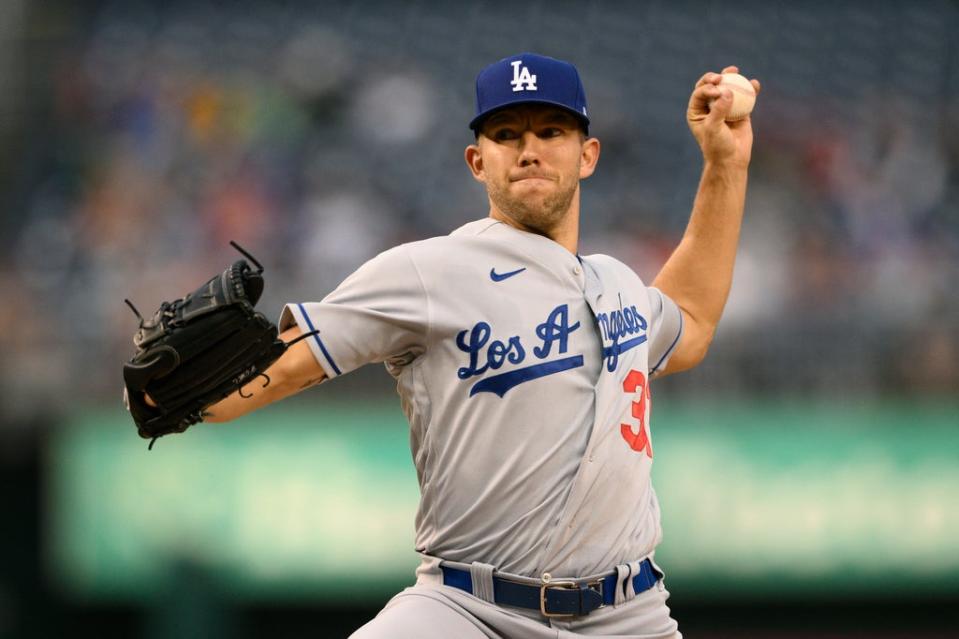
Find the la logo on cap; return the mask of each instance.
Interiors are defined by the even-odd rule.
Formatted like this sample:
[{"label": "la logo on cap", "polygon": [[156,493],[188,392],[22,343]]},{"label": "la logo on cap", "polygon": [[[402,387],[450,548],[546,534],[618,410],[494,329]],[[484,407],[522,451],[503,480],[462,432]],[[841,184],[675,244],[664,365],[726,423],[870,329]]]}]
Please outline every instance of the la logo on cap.
[{"label": "la logo on cap", "polygon": [[513,69],[513,79],[511,82],[513,92],[517,92],[526,90],[537,91],[536,83],[537,75],[531,75],[528,67],[524,66],[520,67],[522,64],[522,59],[511,62]]},{"label": "la logo on cap", "polygon": [[584,132],[588,132],[589,119],[586,113],[586,98],[584,89],[577,70],[571,63],[530,52],[522,52],[498,60],[481,70],[476,79],[476,112],[469,125],[474,132],[479,133],[486,118],[495,111],[511,106],[526,103],[548,104],[565,110],[577,117],[582,124]]}]

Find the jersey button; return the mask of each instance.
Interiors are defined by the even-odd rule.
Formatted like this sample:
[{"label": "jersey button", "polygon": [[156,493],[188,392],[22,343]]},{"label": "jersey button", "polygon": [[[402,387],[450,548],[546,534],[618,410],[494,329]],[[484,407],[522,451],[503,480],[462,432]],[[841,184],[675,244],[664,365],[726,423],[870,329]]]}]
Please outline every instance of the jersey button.
[{"label": "jersey button", "polygon": [[578,276],[582,273],[582,268],[577,264],[572,269],[574,274]]}]

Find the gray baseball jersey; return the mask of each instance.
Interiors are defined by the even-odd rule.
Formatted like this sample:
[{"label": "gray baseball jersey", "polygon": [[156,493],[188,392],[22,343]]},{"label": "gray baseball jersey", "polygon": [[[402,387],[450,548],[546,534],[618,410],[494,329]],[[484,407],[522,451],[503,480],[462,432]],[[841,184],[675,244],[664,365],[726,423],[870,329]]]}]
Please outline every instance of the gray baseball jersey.
[{"label": "gray baseball jersey", "polygon": [[664,367],[683,330],[678,306],[657,289],[648,287],[624,264],[606,255],[576,256],[550,239],[487,218],[464,225],[450,235],[398,246],[367,262],[321,302],[286,305],[280,320],[281,330],[296,324],[304,331],[320,331],[308,343],[330,379],[372,362],[383,362],[394,377],[410,427],[411,447],[422,496],[416,518],[416,547],[427,563],[433,558],[491,564],[501,571],[523,575],[593,575],[651,554],[661,537],[660,512],[650,478],[654,450],[651,440],[649,378]]}]

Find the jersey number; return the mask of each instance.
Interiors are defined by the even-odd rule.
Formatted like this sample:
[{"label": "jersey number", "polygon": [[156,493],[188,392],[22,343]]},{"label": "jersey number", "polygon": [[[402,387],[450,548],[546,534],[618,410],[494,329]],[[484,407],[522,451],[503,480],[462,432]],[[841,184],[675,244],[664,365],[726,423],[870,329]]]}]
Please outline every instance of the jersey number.
[{"label": "jersey number", "polygon": [[651,406],[650,390],[645,376],[641,371],[631,370],[623,382],[623,389],[627,393],[640,395],[638,401],[632,401],[631,414],[638,422],[638,432],[633,430],[633,425],[625,423],[621,424],[621,434],[631,449],[638,452],[644,451],[649,458],[653,457],[651,442],[647,432],[646,423],[647,408]]}]

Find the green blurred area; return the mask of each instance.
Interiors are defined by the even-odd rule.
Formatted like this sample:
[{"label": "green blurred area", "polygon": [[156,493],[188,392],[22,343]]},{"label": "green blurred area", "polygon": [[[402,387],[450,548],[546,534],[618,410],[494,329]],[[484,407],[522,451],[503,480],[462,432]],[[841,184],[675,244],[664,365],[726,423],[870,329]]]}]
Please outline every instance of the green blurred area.
[{"label": "green blurred area", "polygon": [[[413,522],[418,493],[405,420],[395,404],[363,405],[326,405],[321,409],[275,407],[231,425],[199,425],[182,436],[163,438],[150,453],[135,435],[126,413],[90,411],[63,425],[50,441],[47,459],[49,494],[48,567],[55,581],[77,598],[109,601],[141,601],[168,583],[183,565],[210,573],[224,591],[253,600],[375,601],[411,583],[417,558],[413,548]],[[825,587],[832,597],[947,597],[959,595],[959,403],[671,402],[664,398],[654,405],[654,481],[663,511],[664,540],[656,554],[671,588],[694,598],[814,596]]]}]

